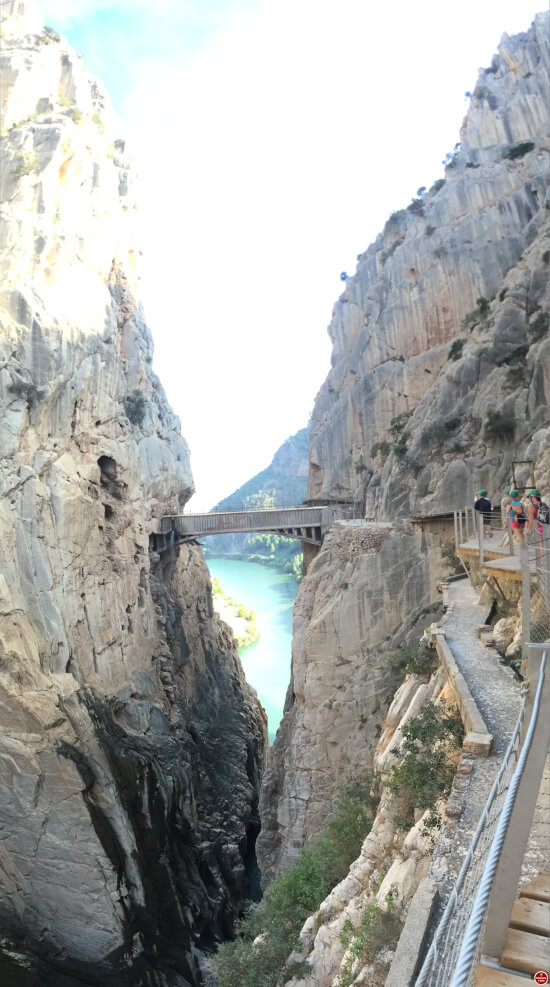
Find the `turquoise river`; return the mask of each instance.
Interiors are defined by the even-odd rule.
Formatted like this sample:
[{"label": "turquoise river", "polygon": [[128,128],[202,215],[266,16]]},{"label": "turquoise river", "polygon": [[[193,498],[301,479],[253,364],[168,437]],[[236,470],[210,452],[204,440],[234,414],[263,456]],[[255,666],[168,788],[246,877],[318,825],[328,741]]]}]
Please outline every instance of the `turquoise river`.
[{"label": "turquoise river", "polygon": [[297,584],[293,577],[277,570],[252,562],[209,557],[206,560],[212,577],[216,577],[225,593],[249,609],[256,610],[260,636],[252,645],[238,650],[248,683],[257,691],[259,700],[267,711],[270,744],[273,740],[282,716],[285,697],[290,678],[292,623],[293,605],[297,590]]}]

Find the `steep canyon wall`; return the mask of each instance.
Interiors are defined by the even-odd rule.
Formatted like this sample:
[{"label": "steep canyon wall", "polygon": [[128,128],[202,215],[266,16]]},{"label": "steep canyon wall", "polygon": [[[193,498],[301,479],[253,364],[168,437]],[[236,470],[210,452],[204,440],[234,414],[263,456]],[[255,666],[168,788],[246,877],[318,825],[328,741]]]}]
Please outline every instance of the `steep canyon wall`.
[{"label": "steep canyon wall", "polygon": [[[352,499],[371,523],[335,525],[300,588],[295,611],[292,677],[285,715],[271,754],[261,799],[262,828],[258,854],[265,882],[293,860],[306,839],[318,833],[346,779],[372,766],[379,724],[387,710],[388,652],[421,633],[438,598],[438,583],[446,572],[440,545],[452,536],[452,521],[420,526],[405,519],[448,512],[472,502],[474,490],[484,485],[497,502],[510,481],[512,461],[533,459],[538,486],[550,493],[549,389],[550,385],[549,287],[550,235],[548,184],[549,154],[549,16],[541,14],[525,34],[503,38],[490,66],[480,73],[455,151],[449,156],[444,178],[388,220],[383,232],[358,259],[358,269],[335,306],[329,331],[333,344],[332,368],[316,400],[310,427],[309,499]],[[518,469],[519,482],[528,480],[526,467]]]},{"label": "steep canyon wall", "polygon": [[137,204],[123,142],[114,138],[109,100],[65,41],[43,26],[32,4],[3,5],[0,210],[0,458],[0,980],[6,984],[133,984],[182,985],[199,983],[202,949],[230,931],[242,899],[250,895],[265,733],[265,715],[244,679],[232,638],[213,614],[208,573],[199,547],[158,555],[151,537],[164,513],[180,511],[194,489],[187,446],[152,365],[152,342],[139,301],[135,223]]}]

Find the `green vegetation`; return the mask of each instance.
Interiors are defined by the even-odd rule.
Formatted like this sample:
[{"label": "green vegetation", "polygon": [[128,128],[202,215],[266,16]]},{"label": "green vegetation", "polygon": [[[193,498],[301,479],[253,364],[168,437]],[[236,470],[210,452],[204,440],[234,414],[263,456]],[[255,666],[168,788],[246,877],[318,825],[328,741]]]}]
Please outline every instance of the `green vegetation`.
[{"label": "green vegetation", "polygon": [[373,963],[382,949],[394,949],[401,933],[403,922],[396,913],[394,899],[388,895],[385,900],[386,909],[382,909],[375,897],[364,907],[359,927],[355,928],[349,919],[345,920],[339,940],[347,953],[338,981],[338,987],[351,987],[356,978],[356,973],[352,972],[357,961],[363,966],[368,963]]},{"label": "green vegetation", "polygon": [[13,177],[18,178],[34,173],[37,174],[39,170],[39,166],[36,154],[33,151],[21,153],[15,162],[16,166],[11,173]]},{"label": "green vegetation", "polygon": [[411,202],[407,207],[407,211],[411,212],[414,215],[424,216],[424,207],[422,202],[420,198],[413,198]]},{"label": "green vegetation", "polygon": [[528,370],[525,364],[517,362],[509,367],[504,383],[504,390],[507,392],[511,392],[521,387],[527,386],[529,382],[529,377]]},{"label": "green vegetation", "polygon": [[406,411],[392,418],[390,423],[389,430],[390,434],[395,441],[399,440],[400,435],[405,440],[405,435],[402,436],[403,430],[413,412],[411,411]]},{"label": "green vegetation", "polygon": [[432,226],[433,225],[428,224],[425,229],[425,233],[427,236],[431,236],[436,231],[436,227]]},{"label": "green vegetation", "polygon": [[70,108],[75,105],[75,101],[65,96],[61,96],[58,101],[61,107],[66,108]]},{"label": "green vegetation", "polygon": [[464,569],[460,560],[455,551],[455,544],[453,539],[441,543],[441,555],[450,570],[450,575],[460,575],[464,573]]},{"label": "green vegetation", "polygon": [[[402,459],[406,456],[408,447],[404,441],[400,441],[392,444],[392,449],[394,456],[398,459]],[[403,437],[405,439],[406,432]]]},{"label": "green vegetation", "polygon": [[247,647],[259,638],[259,629],[257,623],[257,615],[254,609],[248,611],[244,605],[235,602],[233,598],[225,593],[218,579],[214,576],[212,579],[212,591],[213,597],[218,598],[226,606],[230,609],[235,616],[246,621],[247,625],[242,634],[234,634],[239,648]]},{"label": "green vegetation", "polygon": [[391,213],[384,227],[384,232],[386,231],[395,230],[399,228],[407,216],[407,212],[404,208]]},{"label": "green vegetation", "polygon": [[511,160],[521,157],[533,150],[535,147],[535,143],[529,140],[529,141],[520,142],[512,146],[503,154],[503,158]]},{"label": "green vegetation", "polygon": [[407,675],[414,674],[425,677],[429,677],[437,667],[438,661],[437,652],[432,648],[428,648],[424,642],[418,642],[412,645],[400,647],[388,656],[388,665],[391,671],[391,690],[388,698],[392,698],[395,692]]},{"label": "green vegetation", "polygon": [[489,312],[490,306],[489,300],[482,296],[476,300],[476,308],[465,316],[462,322],[462,328],[471,331],[474,325],[478,323]]},{"label": "green vegetation", "polygon": [[501,440],[511,440],[515,433],[515,421],[513,412],[508,413],[504,413],[498,410],[491,410],[487,413],[487,417],[483,432],[483,438],[490,442]]},{"label": "green vegetation", "polygon": [[535,317],[530,323],[528,327],[528,331],[534,342],[538,341],[548,334],[548,331],[550,327],[550,313],[539,311]]},{"label": "green vegetation", "polygon": [[147,405],[147,400],[144,393],[140,389],[135,389],[125,398],[124,405],[125,411],[128,418],[132,424],[142,425],[145,416]]},{"label": "green vegetation", "polygon": [[397,238],[391,245],[391,246],[382,251],[381,256],[381,263],[384,264],[392,256],[396,249],[400,246],[403,241]]},{"label": "green vegetation", "polygon": [[385,440],[375,443],[371,448],[371,456],[374,460],[379,454],[384,462],[386,460],[391,450],[391,444]]},{"label": "green vegetation", "polygon": [[461,424],[461,419],[454,417],[450,417],[426,427],[421,434],[421,441],[422,445],[442,444]]},{"label": "green vegetation", "polygon": [[442,189],[446,182],[446,179],[439,179],[434,182],[430,188],[429,192],[432,194],[436,194]]},{"label": "green vegetation", "polygon": [[48,26],[44,26],[41,34],[36,43],[39,45],[44,44],[50,44],[60,41],[60,36],[52,27]]},{"label": "green vegetation", "polygon": [[362,843],[371,828],[379,797],[372,778],[366,778],[348,787],[337,803],[337,815],[329,821],[320,837],[306,845],[300,852],[297,862],[272,882],[265,895],[260,909],[252,907],[245,918],[238,922],[235,941],[221,945],[211,964],[219,987],[273,987],[282,981],[282,972],[289,955],[298,943],[298,936],[305,919],[315,912],[328,893],[347,873],[350,865],[357,857]]},{"label": "green vegetation", "polygon": [[30,409],[32,407],[45,396],[45,390],[36,386],[32,381],[27,381],[17,378],[10,383],[7,388],[9,392],[13,394],[17,397],[25,400]]},{"label": "green vegetation", "polygon": [[461,357],[463,348],[465,340],[461,338],[459,339],[455,339],[452,343],[448,354],[448,358],[452,360],[457,360]]},{"label": "green vegetation", "polygon": [[105,128],[103,121],[99,113],[96,110],[92,115],[91,119],[93,123],[97,126],[100,132],[103,133]]},{"label": "green vegetation", "polygon": [[395,754],[395,762],[392,766],[389,787],[397,802],[396,824],[405,830],[413,824],[416,810],[423,812],[430,810],[426,824],[429,829],[440,827],[441,819],[435,804],[449,793],[455,773],[453,755],[461,746],[464,734],[464,729],[452,706],[444,707],[427,702],[416,717],[409,720],[402,728],[403,742]]},{"label": "green vegetation", "polygon": [[70,116],[74,123],[78,124],[82,122],[83,116],[82,111],[77,107],[71,107],[68,111],[68,116]]}]

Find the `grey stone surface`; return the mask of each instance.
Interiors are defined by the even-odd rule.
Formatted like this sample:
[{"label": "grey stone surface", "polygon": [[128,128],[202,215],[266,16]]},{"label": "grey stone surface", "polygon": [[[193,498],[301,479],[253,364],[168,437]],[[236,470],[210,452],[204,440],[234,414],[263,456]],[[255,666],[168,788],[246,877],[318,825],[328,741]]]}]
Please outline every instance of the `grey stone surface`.
[{"label": "grey stone surface", "polygon": [[431,919],[438,903],[439,891],[433,881],[425,877],[420,884],[411,902],[404,927],[402,931],[388,975],[385,982],[386,987],[410,987],[414,982],[420,957],[427,937]]}]

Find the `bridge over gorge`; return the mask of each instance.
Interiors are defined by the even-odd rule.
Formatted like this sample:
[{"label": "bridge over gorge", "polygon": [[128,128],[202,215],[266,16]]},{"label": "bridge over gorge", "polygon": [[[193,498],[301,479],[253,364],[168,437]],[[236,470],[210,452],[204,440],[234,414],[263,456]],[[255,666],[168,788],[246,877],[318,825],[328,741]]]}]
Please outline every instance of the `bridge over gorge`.
[{"label": "bridge over gorge", "polygon": [[319,547],[322,543],[325,534],[333,521],[354,518],[354,504],[326,504],[315,506],[305,506],[289,508],[260,509],[175,515],[168,515],[162,518],[160,532],[153,535],[155,550],[161,552],[176,545],[210,535],[234,533],[271,533],[297,539],[308,544]]}]

